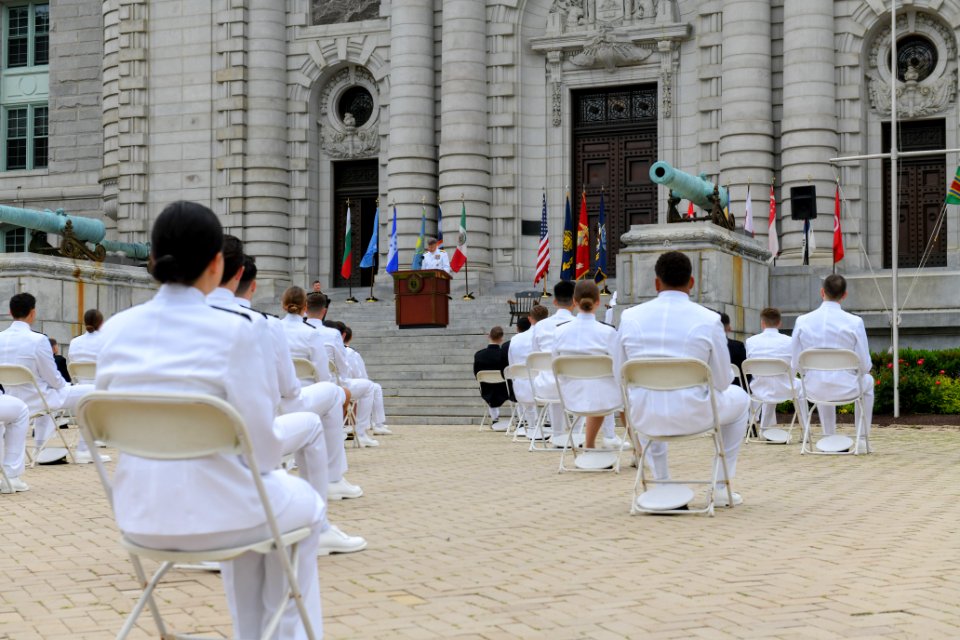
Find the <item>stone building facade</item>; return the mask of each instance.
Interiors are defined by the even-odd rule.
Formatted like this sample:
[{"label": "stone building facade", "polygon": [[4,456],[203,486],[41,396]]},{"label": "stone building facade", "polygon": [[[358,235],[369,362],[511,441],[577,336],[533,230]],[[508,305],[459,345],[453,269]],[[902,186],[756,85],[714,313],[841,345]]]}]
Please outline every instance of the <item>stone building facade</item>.
[{"label": "stone building facade", "polygon": [[[56,207],[104,218],[116,240],[144,241],[152,218],[171,200],[182,198],[208,203],[257,256],[270,296],[290,282],[344,283],[337,272],[349,205],[356,262],[370,235],[379,200],[382,258],[393,208],[397,213],[402,262],[409,259],[425,211],[428,234],[435,231],[438,202],[443,208],[447,246],[452,246],[461,209],[466,210],[471,272],[487,283],[532,282],[542,200],[548,201],[554,278],[558,274],[564,203],[568,191],[575,212],[584,193],[592,222],[604,197],[611,254],[630,225],[666,222],[666,189],[650,183],[648,168],[658,158],[729,187],[732,213],[742,219],[749,188],[758,243],[765,244],[770,186],[778,202],[781,255],[771,272],[770,301],[795,314],[816,303],[817,279],[830,269],[835,184],[842,185],[845,257],[839,268],[856,282],[849,303],[882,332],[891,289],[887,164],[880,159],[839,166],[828,163],[835,156],[882,152],[890,141],[890,4],[879,0],[420,0],[49,0],[48,166],[0,173],[0,202],[30,207]],[[900,223],[901,300],[912,286],[901,324],[906,332],[960,334],[955,288],[960,260],[960,218],[952,206],[938,224],[944,192],[958,161],[956,153],[903,160]],[[960,0],[915,0],[898,6],[900,146],[911,151],[958,147],[957,50]],[[813,185],[818,193],[811,266],[801,266],[802,223],[791,220],[791,188]],[[5,60],[0,93],[11,89]],[[366,273],[354,268],[353,285],[365,283]]]}]

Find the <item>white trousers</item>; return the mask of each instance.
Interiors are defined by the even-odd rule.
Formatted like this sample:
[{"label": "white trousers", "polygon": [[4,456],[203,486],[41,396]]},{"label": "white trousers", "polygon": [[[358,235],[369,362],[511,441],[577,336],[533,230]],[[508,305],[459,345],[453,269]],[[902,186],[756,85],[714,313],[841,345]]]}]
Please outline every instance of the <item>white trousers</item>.
[{"label": "white trousers", "polygon": [[379,383],[372,382],[374,392],[372,421],[372,425],[379,427],[385,425],[386,421],[382,387]]},{"label": "white trousers", "polygon": [[313,487],[322,498],[327,499],[328,489],[328,458],[321,420],[314,412],[297,412],[278,416],[274,421],[274,431],[281,443],[283,456],[293,455],[297,465],[300,477]]},{"label": "white trousers", "polygon": [[352,378],[340,380],[350,392],[353,400],[357,400],[356,429],[359,436],[364,436],[371,425],[373,417],[374,399],[374,383],[367,379]]},{"label": "white trousers", "polygon": [[19,399],[8,395],[0,395],[0,442],[2,442],[3,452],[2,462],[4,473],[11,478],[17,478],[24,472],[25,464],[25,447],[29,426],[29,411],[27,405]]},{"label": "white trousers", "polygon": [[[234,638],[241,640],[258,640],[280,601],[286,585],[286,579],[278,553],[262,554],[249,552],[232,561],[221,563],[221,572],[234,629]],[[325,502],[308,483],[283,471],[264,475],[264,483],[281,483],[291,496],[285,508],[275,514],[280,531],[285,532],[308,526],[312,529],[311,535],[300,542],[297,569],[298,582],[314,630],[318,638],[322,636],[322,615],[317,558],[318,536],[325,528],[326,517]],[[190,551],[241,545],[263,539],[270,535],[266,523],[252,528],[191,536],[145,535],[127,536],[143,546]],[[274,640],[302,640],[307,637],[295,605],[289,601]]]},{"label": "white trousers", "polygon": [[284,413],[302,411],[309,411],[318,415],[323,425],[322,429],[327,457],[327,482],[337,482],[342,479],[348,468],[343,438],[344,426],[342,406],[345,400],[345,394],[339,386],[329,382],[321,382],[302,387],[300,396],[295,400],[284,400],[281,404],[281,409]]},{"label": "white trousers", "polygon": [[[745,391],[738,386],[730,385],[726,390],[716,393],[718,416],[729,478],[735,478],[738,455],[748,426],[750,401]],[[641,439],[641,443],[650,461],[655,480],[670,480],[667,456],[668,450],[667,443]],[[718,475],[722,480],[722,472]]]},{"label": "white trousers", "polygon": [[[874,401],[874,378],[869,374],[864,374],[859,381],[863,395],[862,415],[865,426],[864,435],[869,435],[872,420]],[[836,433],[836,407],[832,405],[821,404],[817,403],[817,411],[824,435],[832,435]],[[855,419],[859,421],[861,417],[861,412],[859,406],[855,413]]]},{"label": "white trousers", "polygon": [[[68,385],[58,390],[46,398],[49,408],[54,411],[62,409],[73,411],[82,397],[95,389],[94,384],[78,384],[76,385]],[[56,427],[52,418],[48,416],[41,416],[36,419],[34,425],[34,439],[37,446],[42,446],[53,434]],[[77,443],[77,451],[88,451],[86,440],[80,437]]]}]

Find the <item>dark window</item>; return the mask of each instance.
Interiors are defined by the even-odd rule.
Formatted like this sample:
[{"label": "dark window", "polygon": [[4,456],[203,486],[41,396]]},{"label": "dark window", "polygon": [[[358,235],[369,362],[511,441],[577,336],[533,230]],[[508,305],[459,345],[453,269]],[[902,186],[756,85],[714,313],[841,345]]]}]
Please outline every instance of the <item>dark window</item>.
[{"label": "dark window", "polygon": [[936,46],[928,39],[922,36],[914,34],[903,37],[897,41],[897,76],[900,81],[912,80],[921,81],[928,77],[936,68],[938,60],[938,54]]},{"label": "dark window", "polygon": [[355,120],[354,125],[359,127],[366,123],[370,118],[373,112],[373,99],[368,90],[360,86],[353,86],[346,90],[341,96],[338,102],[338,114],[342,121],[348,112],[351,114]]}]

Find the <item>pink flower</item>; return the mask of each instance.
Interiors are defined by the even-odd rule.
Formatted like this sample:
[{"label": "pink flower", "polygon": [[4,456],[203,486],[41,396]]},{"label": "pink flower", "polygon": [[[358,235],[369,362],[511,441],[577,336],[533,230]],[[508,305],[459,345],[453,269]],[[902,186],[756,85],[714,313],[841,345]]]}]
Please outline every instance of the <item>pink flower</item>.
[{"label": "pink flower", "polygon": [[[875,383],[878,387],[881,383],[881,382],[878,378],[878,381],[877,379]],[[938,383],[939,385],[939,382]]]},{"label": "pink flower", "polygon": [[893,367],[893,363],[888,363],[887,367],[888,369],[892,369]]},{"label": "pink flower", "polygon": [[945,374],[945,370],[940,370],[939,373],[940,375],[944,375]]},{"label": "pink flower", "polygon": [[904,363],[904,359],[899,359],[898,362],[900,363]]},{"label": "pink flower", "polygon": [[924,363],[924,359],[920,359],[917,361],[917,365],[923,365]]},{"label": "pink flower", "polygon": [[936,380],[935,383],[937,385],[941,385],[941,381],[940,380]]}]

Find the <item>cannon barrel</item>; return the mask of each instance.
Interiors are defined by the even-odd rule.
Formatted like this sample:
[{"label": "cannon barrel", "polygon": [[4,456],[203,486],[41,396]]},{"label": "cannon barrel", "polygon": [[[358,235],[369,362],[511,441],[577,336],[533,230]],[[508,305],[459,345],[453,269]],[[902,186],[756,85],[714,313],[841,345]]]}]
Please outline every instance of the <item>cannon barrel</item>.
[{"label": "cannon barrel", "polygon": [[[667,186],[677,197],[691,201],[702,209],[710,210],[712,206],[712,199],[715,185],[701,177],[695,176],[676,169],[664,161],[658,161],[651,166],[649,176],[653,182]],[[726,208],[729,204],[729,195],[725,187],[719,187],[720,206]]]},{"label": "cannon barrel", "polygon": [[104,240],[100,243],[106,251],[113,253],[124,253],[129,258],[136,260],[147,260],[150,253],[150,245],[142,243],[132,243]]},{"label": "cannon barrel", "polygon": [[126,253],[130,258],[145,260],[149,254],[149,244],[105,241],[106,231],[105,225],[100,220],[78,216],[68,215],[61,209],[54,211],[47,210],[43,211],[0,205],[0,222],[47,233],[62,236],[69,221],[71,224],[74,236],[79,240],[96,245],[101,244],[106,251]]}]

